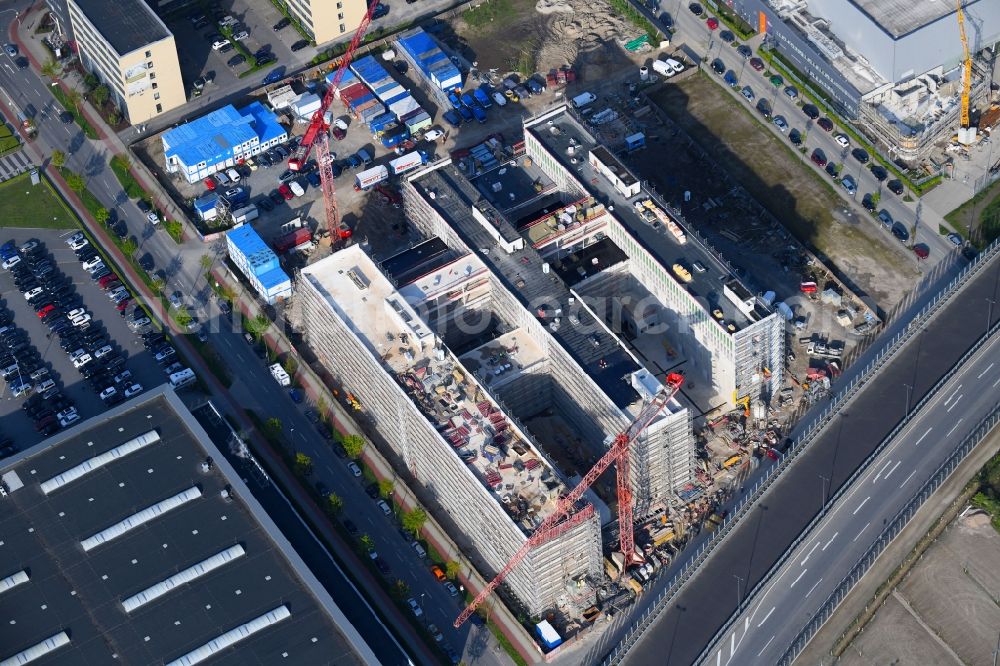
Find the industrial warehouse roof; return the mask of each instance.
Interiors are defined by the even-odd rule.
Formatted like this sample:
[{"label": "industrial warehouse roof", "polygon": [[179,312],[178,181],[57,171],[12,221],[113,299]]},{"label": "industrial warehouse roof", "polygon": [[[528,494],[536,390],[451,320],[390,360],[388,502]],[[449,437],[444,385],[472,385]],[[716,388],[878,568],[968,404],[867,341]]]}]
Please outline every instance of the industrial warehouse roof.
[{"label": "industrial warehouse roof", "polygon": [[144,0],[74,0],[89,21],[111,45],[119,55],[124,55],[171,36],[170,32]]},{"label": "industrial warehouse roof", "polygon": [[[955,14],[957,5],[953,2],[945,2],[905,0],[849,0],[887,32],[896,38],[902,37],[946,16]],[[976,0],[961,3],[967,8],[981,3]],[[958,21],[955,17],[951,21]]]},{"label": "industrial warehouse roof", "polygon": [[176,158],[187,167],[203,163],[211,166],[231,158],[239,147],[257,140],[261,144],[286,134],[286,130],[278,121],[277,116],[257,101],[237,111],[234,106],[228,105],[201,117],[169,130],[162,135],[165,157],[169,159]]},{"label": "industrial warehouse roof", "polygon": [[[0,578],[14,576],[15,586],[0,584],[0,661],[47,641],[53,655],[43,663],[106,664],[164,664],[183,657],[218,638],[226,652],[213,658],[212,664],[306,664],[361,663],[334,622],[340,611],[287,543],[236,474],[173,392],[164,387],[64,432],[0,464],[0,473],[7,490],[0,521]],[[247,635],[239,641],[226,633],[236,629]],[[214,462],[207,472],[200,467],[210,456]],[[217,651],[218,646],[201,650],[198,657]],[[231,488],[231,499],[221,494]]]}]

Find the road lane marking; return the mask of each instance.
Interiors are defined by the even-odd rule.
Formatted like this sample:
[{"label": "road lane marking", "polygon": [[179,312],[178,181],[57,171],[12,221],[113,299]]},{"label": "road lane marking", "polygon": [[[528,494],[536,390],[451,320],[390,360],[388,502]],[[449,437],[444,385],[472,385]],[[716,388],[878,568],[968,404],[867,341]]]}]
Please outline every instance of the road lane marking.
[{"label": "road lane marking", "polygon": [[806,594],[805,596],[808,597],[816,588],[820,583],[824,579],[820,578],[810,589]]},{"label": "road lane marking", "polygon": [[953,400],[958,393],[958,392],[962,387],[964,385],[960,384],[951,395],[947,400],[945,400],[944,404],[947,405],[951,402],[952,398]]},{"label": "road lane marking", "polygon": [[906,485],[906,484],[915,474],[915,470],[900,484],[900,488],[901,488]]},{"label": "road lane marking", "polygon": [[857,535],[852,541],[852,543],[857,541],[868,527],[869,527],[871,523],[869,521],[861,530]]},{"label": "road lane marking", "polygon": [[894,467],[886,474],[885,479],[888,480],[888,479],[895,470],[901,465],[901,461],[898,461]]},{"label": "road lane marking", "polygon": [[730,657],[730,659],[733,655],[735,650],[735,631],[731,636]]},{"label": "road lane marking", "polygon": [[773,640],[775,636],[773,634],[772,636],[767,642],[760,652],[759,652],[757,656],[760,657],[770,644]]},{"label": "road lane marking", "polygon": [[997,387],[999,383],[1000,385],[1000,379],[999,379],[992,385],[994,388]]},{"label": "road lane marking", "polygon": [[838,532],[836,532],[823,547],[821,550],[824,551],[829,547],[839,534],[839,530]]},{"label": "road lane marking", "polygon": [[955,425],[950,429],[946,435],[946,437],[950,436],[955,430],[961,422],[964,419],[960,417],[955,423]]},{"label": "road lane marking", "polygon": [[852,515],[856,515],[866,503],[870,500],[870,496],[868,496],[854,511]]},{"label": "road lane marking", "polygon": [[927,431],[919,438],[915,444],[915,446],[919,446],[920,442],[933,430],[933,427],[929,427]]},{"label": "road lane marking", "polygon": [[977,376],[977,379],[982,379],[985,374],[986,374],[994,367],[995,363],[990,363],[990,365],[981,373]]},{"label": "road lane marking", "polygon": [[776,608],[777,607],[773,606],[772,607],[768,612],[761,622],[758,624],[758,628],[762,627],[763,625],[769,618]]},{"label": "road lane marking", "polygon": [[959,402],[964,396],[964,394],[961,395],[960,394],[946,411],[950,413],[950,412]]},{"label": "road lane marking", "polygon": [[890,459],[888,460],[883,467],[879,472],[876,477],[874,477],[872,481],[873,483],[877,482],[882,475],[888,467],[892,464]]},{"label": "road lane marking", "polygon": [[819,540],[817,540],[813,547],[802,561],[800,564],[803,565],[806,563],[811,556],[814,551],[819,547]]},{"label": "road lane marking", "polygon": [[798,581],[803,577],[808,570],[809,569],[804,569],[795,580],[791,583],[790,588],[793,588]]}]

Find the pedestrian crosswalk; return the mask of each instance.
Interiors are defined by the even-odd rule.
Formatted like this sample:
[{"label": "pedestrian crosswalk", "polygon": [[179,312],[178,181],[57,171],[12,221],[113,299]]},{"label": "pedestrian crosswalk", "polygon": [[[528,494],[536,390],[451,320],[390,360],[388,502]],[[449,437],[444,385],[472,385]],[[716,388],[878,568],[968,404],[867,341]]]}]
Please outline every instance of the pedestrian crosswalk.
[{"label": "pedestrian crosswalk", "polygon": [[23,150],[20,150],[0,158],[0,182],[8,180],[29,170],[34,167],[30,159]]}]

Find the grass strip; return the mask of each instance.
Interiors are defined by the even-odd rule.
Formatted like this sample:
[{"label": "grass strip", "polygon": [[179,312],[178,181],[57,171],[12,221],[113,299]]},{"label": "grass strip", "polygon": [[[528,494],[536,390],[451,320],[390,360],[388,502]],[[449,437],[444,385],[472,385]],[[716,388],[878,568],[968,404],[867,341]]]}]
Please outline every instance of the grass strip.
[{"label": "grass strip", "polygon": [[73,117],[75,121],[81,128],[87,138],[94,140],[99,138],[96,131],[85,118],[78,107],[70,102],[65,91],[58,84],[49,88],[52,94],[55,98]]}]

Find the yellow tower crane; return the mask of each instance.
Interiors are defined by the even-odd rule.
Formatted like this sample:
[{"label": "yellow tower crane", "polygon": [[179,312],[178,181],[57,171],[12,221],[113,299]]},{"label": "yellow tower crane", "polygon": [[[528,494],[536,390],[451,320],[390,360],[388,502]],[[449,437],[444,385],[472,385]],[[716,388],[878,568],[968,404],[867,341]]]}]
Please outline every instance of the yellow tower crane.
[{"label": "yellow tower crane", "polygon": [[964,59],[963,64],[961,100],[961,124],[959,132],[959,142],[970,145],[975,139],[975,129],[970,128],[970,98],[971,84],[972,62],[965,30],[962,0],[956,0],[957,8],[957,15],[960,38],[962,43]]}]

